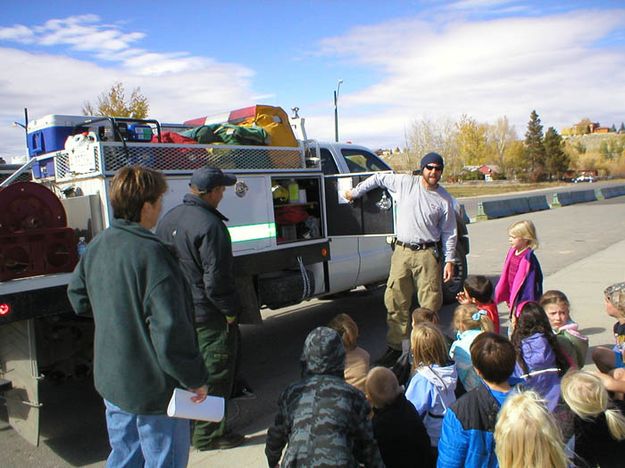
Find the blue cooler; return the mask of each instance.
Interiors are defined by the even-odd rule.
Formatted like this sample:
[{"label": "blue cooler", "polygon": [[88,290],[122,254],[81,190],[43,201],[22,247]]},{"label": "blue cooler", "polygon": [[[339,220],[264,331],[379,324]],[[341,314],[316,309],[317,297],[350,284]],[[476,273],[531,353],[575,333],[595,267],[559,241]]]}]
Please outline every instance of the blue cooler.
[{"label": "blue cooler", "polygon": [[128,124],[127,129],[127,133],[128,141],[135,142],[151,142],[153,135],[152,129],[149,125],[135,124]]},{"label": "blue cooler", "polygon": [[[39,119],[29,121],[27,129],[27,145],[30,158],[56,152],[64,149],[66,138],[78,131],[75,127],[82,124],[86,121],[97,117],[89,116],[48,115]],[[36,178],[49,177],[54,175],[54,162],[53,155],[48,159],[41,161],[32,167],[33,176]]]}]

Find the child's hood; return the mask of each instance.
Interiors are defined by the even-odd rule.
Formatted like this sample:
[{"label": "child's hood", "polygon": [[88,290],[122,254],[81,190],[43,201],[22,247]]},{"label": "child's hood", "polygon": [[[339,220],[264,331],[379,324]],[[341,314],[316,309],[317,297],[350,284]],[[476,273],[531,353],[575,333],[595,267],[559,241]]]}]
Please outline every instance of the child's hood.
[{"label": "child's hood", "polygon": [[578,323],[571,321],[559,328],[558,332],[562,332],[566,331],[567,332],[572,336],[580,340],[584,341],[588,341],[588,337],[584,336],[579,331]]},{"label": "child's hood", "polygon": [[468,340],[472,341],[479,335],[484,331],[480,328],[476,328],[474,329],[469,329],[459,333],[458,340]]},{"label": "child's hood", "polygon": [[418,369],[419,373],[424,376],[427,380],[441,391],[449,390],[454,391],[457,383],[457,372],[455,364],[451,363],[444,366],[433,365],[431,366],[425,366]]},{"label": "child's hood", "polygon": [[343,375],[345,362],[345,350],[340,336],[335,330],[325,327],[318,327],[311,332],[306,339],[301,359],[305,369],[308,373],[319,374]]},{"label": "child's hood", "polygon": [[523,353],[523,357],[530,371],[535,370],[537,367],[541,369],[547,365],[548,367],[555,365],[556,361],[555,354],[550,345],[545,335],[541,333],[536,333],[523,339],[521,347]]}]

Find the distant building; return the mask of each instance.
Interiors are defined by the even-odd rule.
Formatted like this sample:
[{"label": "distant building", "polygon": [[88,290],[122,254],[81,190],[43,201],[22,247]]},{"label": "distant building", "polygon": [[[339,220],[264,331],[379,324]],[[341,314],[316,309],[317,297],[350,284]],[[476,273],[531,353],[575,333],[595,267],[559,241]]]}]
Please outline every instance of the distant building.
[{"label": "distant building", "polygon": [[603,134],[608,133],[611,131],[610,127],[602,127],[599,122],[592,122],[589,126],[589,130],[591,134]]},{"label": "distant building", "polygon": [[478,168],[478,169],[482,174],[491,176],[496,173],[500,173],[500,169],[499,166],[495,165],[483,165]]},{"label": "distant building", "polygon": [[483,176],[484,180],[488,181],[493,180],[494,174],[497,174],[501,172],[499,166],[493,165],[484,164],[482,165],[468,165],[463,167],[461,172],[468,173],[474,173],[479,172]]}]

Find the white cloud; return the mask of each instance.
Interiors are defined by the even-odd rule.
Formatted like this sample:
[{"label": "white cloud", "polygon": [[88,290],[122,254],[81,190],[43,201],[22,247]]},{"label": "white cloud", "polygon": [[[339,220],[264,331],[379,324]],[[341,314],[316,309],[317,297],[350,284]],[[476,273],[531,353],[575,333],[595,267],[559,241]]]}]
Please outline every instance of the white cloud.
[{"label": "white cloud", "polygon": [[210,58],[193,56],[186,52],[159,53],[130,46],[143,37],[142,33],[125,33],[115,26],[102,24],[97,15],[84,15],[46,21],[43,25],[30,28],[20,25],[0,29],[0,39],[39,46],[37,50],[53,46],[67,46],[74,50],[92,52],[99,58],[106,60],[103,65],[62,55],[29,52],[10,48],[0,48],[0,102],[4,103],[0,110],[0,156],[13,156],[24,152],[23,133],[19,128],[11,128],[11,121],[22,121],[21,110],[27,106],[31,120],[50,113],[77,115],[86,101],[96,102],[98,96],[119,81],[124,83],[128,95],[136,86],[149,99],[150,114],[165,122],[177,122],[190,118],[218,113],[249,104],[258,93],[252,90],[253,70],[239,64],[220,62]]},{"label": "white cloud", "polygon": [[128,93],[137,86],[150,102],[150,114],[165,122],[178,122],[191,118],[219,113],[249,104],[256,93],[251,90],[252,71],[240,65],[215,62],[207,59],[200,60],[192,67],[179,67],[182,71],[175,69],[175,60],[171,61],[172,68],[168,73],[160,75],[154,73],[147,75],[141,73],[146,67],[126,68],[109,68],[63,56],[31,53],[14,49],[0,48],[0,101],[4,104],[0,109],[0,156],[6,157],[24,153],[23,132],[18,128],[11,128],[12,120],[22,121],[22,109],[27,106],[31,120],[51,113],[60,114],[79,115],[85,101],[96,102],[99,95],[117,81],[123,82]]},{"label": "white cloud", "polygon": [[29,28],[25,26],[21,25],[17,25],[10,27],[6,27],[0,28],[0,40],[9,40],[19,42],[26,44],[32,43],[34,40],[34,35],[33,31]]},{"label": "white cloud", "polygon": [[461,0],[454,2],[452,2],[444,8],[451,10],[476,10],[491,9],[500,7],[504,7],[509,8],[512,6],[519,6],[514,4],[520,3],[517,0]]},{"label": "white cloud", "polygon": [[[594,47],[596,43],[625,26],[625,10],[600,11],[596,10],[541,17],[523,17],[481,21],[426,22],[419,18],[355,28],[343,36],[325,39],[320,46],[321,53],[348,60],[364,67],[374,67],[385,76],[381,81],[356,92],[343,94],[341,107],[343,115],[341,126],[356,122],[367,127],[358,137],[377,140],[382,144],[394,145],[393,141],[402,142],[404,124],[423,117],[456,117],[467,114],[481,121],[493,122],[505,114],[522,134],[532,109],[539,111],[545,125],[558,128],[569,125],[585,116],[610,124],[624,119],[622,104],[625,99],[625,50]],[[366,116],[356,116],[357,109],[375,106],[375,111]],[[392,120],[394,129],[378,120],[381,113]]]}]

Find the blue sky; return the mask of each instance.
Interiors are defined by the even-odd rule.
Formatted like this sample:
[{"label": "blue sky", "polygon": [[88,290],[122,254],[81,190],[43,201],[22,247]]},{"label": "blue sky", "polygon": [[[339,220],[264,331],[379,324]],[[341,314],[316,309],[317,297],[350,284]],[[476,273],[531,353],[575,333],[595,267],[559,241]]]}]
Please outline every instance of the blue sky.
[{"label": "blue sky", "polygon": [[151,103],[150,117],[169,122],[222,112],[258,103],[300,108],[300,115],[306,117],[309,136],[322,140],[333,139],[333,92],[342,78],[339,101],[341,139],[376,147],[402,146],[415,120],[455,120],[464,114],[483,122],[494,123],[498,117],[507,116],[522,136],[532,108],[537,110],[545,126],[560,128],[586,117],[605,125],[625,121],[625,6],[622,1],[568,2],[499,0],[415,1],[253,1],[183,2],[132,1],[80,2],[31,0],[27,3],[3,1],[0,23],[0,145],[0,156],[7,158],[23,154],[23,133],[10,123],[23,120],[23,107],[28,107],[31,120],[48,114],[79,114],[84,101],[94,101],[117,80],[125,84],[128,92],[138,85]]}]

